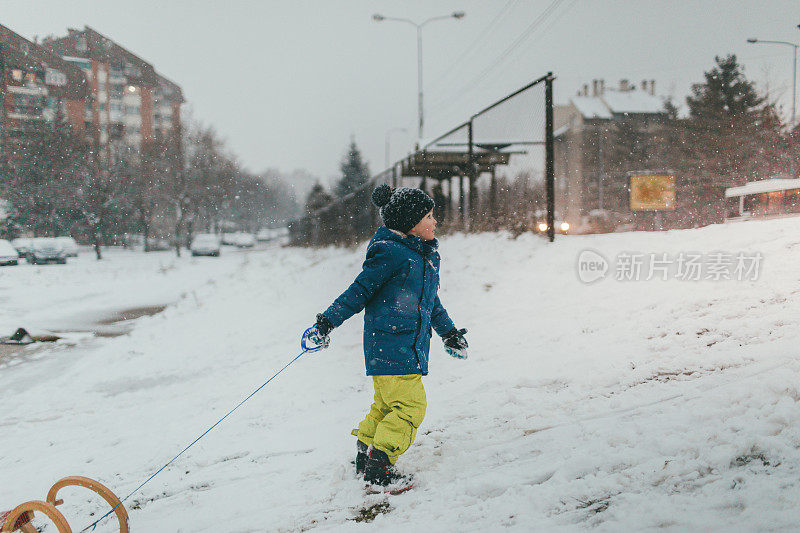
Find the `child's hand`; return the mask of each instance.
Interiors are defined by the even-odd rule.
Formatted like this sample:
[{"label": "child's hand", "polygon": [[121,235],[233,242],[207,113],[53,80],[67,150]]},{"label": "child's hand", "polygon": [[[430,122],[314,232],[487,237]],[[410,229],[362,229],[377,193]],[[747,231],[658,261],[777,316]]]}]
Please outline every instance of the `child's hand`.
[{"label": "child's hand", "polygon": [[[318,314],[316,323],[305,331],[301,339],[301,347],[308,352],[314,352],[329,347],[330,343],[330,339],[329,334],[333,327],[329,320],[322,314]],[[309,341],[314,345],[309,347],[306,341]]]},{"label": "child's hand", "polygon": [[444,342],[446,352],[454,358],[463,359],[467,359],[467,353],[468,343],[464,336],[467,332],[467,329],[463,328],[459,330],[455,328],[442,337]]},{"label": "child's hand", "polygon": [[321,336],[326,337],[334,328],[333,324],[329,320],[324,314],[318,313],[316,316],[316,321],[315,325],[317,330]]}]

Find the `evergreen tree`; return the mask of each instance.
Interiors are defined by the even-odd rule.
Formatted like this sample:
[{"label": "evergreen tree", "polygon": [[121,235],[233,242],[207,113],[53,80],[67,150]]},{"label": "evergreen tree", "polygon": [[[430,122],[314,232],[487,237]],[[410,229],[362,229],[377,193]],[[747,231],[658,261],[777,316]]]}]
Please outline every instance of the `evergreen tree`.
[{"label": "evergreen tree", "polygon": [[317,210],[330,205],[333,200],[333,198],[323,187],[320,183],[316,183],[309,193],[306,200],[305,207],[305,211],[307,215],[311,215]]},{"label": "evergreen tree", "polygon": [[[316,183],[308,194],[305,205],[305,211],[307,215],[303,230],[306,242],[316,245],[324,243],[329,244],[337,240],[338,230],[338,215],[335,209],[332,209],[334,200],[333,196],[328,193],[320,183]],[[325,208],[329,208],[323,211],[319,211]]]},{"label": "evergreen tree", "polygon": [[686,98],[692,118],[720,118],[726,116],[736,116],[750,113],[760,110],[766,99],[758,94],[753,83],[745,78],[742,67],[738,63],[735,55],[729,55],[725,58],[715,57],[716,66],[709,71],[705,72],[705,83],[692,85],[692,95]]},{"label": "evergreen tree", "polygon": [[766,178],[771,175],[787,173],[792,167],[789,145],[780,119],[773,104],[763,95],[758,92],[753,82],[747,79],[734,54],[723,58],[715,57],[716,66],[704,73],[704,82],[693,85],[691,94],[686,100],[690,114],[686,121],[671,117],[668,129],[661,134],[660,144],[671,148],[663,160],[667,162],[666,166],[676,171],[680,177],[680,196],[684,198],[682,211],[685,219],[681,224],[694,226],[720,221],[724,210],[724,188]]},{"label": "evergreen tree", "polygon": [[347,153],[341,163],[340,167],[342,174],[342,178],[337,182],[335,190],[336,195],[341,198],[359,189],[366,184],[370,177],[369,169],[367,164],[363,162],[361,153],[356,144],[354,139],[352,139]]},{"label": "evergreen tree", "polygon": [[342,177],[336,184],[335,193],[339,200],[326,218],[326,224],[335,229],[336,241],[340,244],[354,244],[371,233],[372,227],[371,202],[370,198],[372,190],[368,186],[370,175],[368,165],[364,162],[354,139],[352,139],[349,148],[340,166]]}]

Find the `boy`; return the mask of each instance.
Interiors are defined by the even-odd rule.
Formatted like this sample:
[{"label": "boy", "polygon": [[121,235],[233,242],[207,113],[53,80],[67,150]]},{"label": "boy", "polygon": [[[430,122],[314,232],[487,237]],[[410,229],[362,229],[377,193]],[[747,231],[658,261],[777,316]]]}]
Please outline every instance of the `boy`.
[{"label": "boy", "polygon": [[362,270],[350,287],[338,297],[324,313],[318,314],[315,326],[310,329],[308,338],[317,345],[327,345],[329,332],[364,308],[364,351],[367,376],[373,376],[374,401],[369,412],[353,433],[357,438],[356,472],[370,483],[385,486],[406,479],[393,468],[399,456],[411,446],[426,412],[426,399],[421,377],[428,374],[428,357],[432,327],[443,339],[447,352],[454,357],[463,359],[467,357],[466,329],[457,330],[438,297],[440,259],[434,234],[437,223],[433,216],[434,201],[423,190],[406,188],[393,189],[386,185],[381,185],[373,191],[372,200],[379,208],[384,223],[370,240]]}]

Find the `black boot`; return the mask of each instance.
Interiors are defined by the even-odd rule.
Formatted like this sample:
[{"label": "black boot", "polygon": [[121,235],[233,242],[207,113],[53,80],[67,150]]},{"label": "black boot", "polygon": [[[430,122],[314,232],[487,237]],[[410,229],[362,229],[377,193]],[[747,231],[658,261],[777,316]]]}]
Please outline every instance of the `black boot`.
[{"label": "black boot", "polygon": [[366,463],[365,474],[365,480],[374,485],[386,486],[406,481],[408,479],[398,472],[391,463],[386,453],[373,447],[370,447]]},{"label": "black boot", "polygon": [[364,475],[367,459],[367,454],[368,446],[360,440],[357,440],[357,453],[355,461],[356,475],[360,477]]}]

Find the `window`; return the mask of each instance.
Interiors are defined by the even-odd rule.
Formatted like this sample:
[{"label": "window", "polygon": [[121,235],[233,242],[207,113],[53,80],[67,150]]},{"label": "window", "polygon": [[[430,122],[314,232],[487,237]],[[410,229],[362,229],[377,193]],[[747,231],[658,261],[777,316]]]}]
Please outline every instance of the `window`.
[{"label": "window", "polygon": [[80,52],[87,52],[88,50],[87,41],[85,37],[79,37],[77,40],[76,45],[76,49]]},{"label": "window", "polygon": [[743,213],[746,213],[750,215],[753,215],[757,205],[758,195],[745,195],[743,202]]},{"label": "window", "polygon": [[788,213],[800,213],[800,189],[795,189],[791,190],[786,190],[786,208]]},{"label": "window", "polygon": [[49,85],[60,86],[64,86],[67,82],[67,78],[66,74],[60,71],[51,68],[47,68],[45,72],[45,83]]},{"label": "window", "polygon": [[137,77],[141,77],[142,73],[140,68],[130,63],[126,63],[124,71],[125,74],[131,76]]},{"label": "window", "polygon": [[18,69],[12,69],[11,73],[13,81],[22,81],[24,74],[22,70]]},{"label": "window", "polygon": [[726,198],[726,208],[728,218],[735,218],[740,216],[739,210],[740,204],[740,197],[736,196],[737,197],[732,197]]}]

